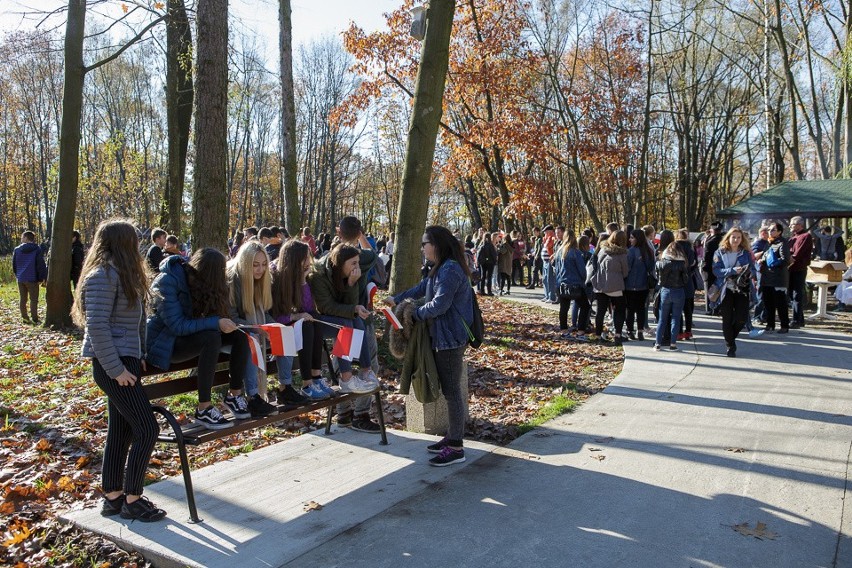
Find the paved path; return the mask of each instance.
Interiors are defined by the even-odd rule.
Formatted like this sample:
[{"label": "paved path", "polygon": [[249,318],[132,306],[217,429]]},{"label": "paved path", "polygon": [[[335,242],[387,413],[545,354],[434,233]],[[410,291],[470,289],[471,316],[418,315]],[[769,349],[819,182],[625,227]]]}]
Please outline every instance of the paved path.
[{"label": "paved path", "polygon": [[[552,421],[501,449],[472,443],[467,464],[445,468],[428,468],[423,436],[399,433],[385,449],[367,435],[347,432],[327,438],[319,434],[304,436],[201,470],[196,475],[203,525],[186,525],[179,478],[152,485],[145,492],[170,511],[169,521],[152,527],[101,519],[91,511],[68,515],[85,527],[105,532],[166,564],[163,549],[171,549],[173,565],[329,567],[515,567],[519,566],[638,567],[852,567],[852,511],[844,509],[852,447],[852,353],[849,336],[808,330],[740,342],[737,358],[724,358],[718,320],[698,317],[694,342],[681,342],[684,352],[652,352],[649,341],[626,343],[624,371],[610,386],[574,412]],[[303,512],[302,505],[313,499],[325,505],[321,511]]]}]

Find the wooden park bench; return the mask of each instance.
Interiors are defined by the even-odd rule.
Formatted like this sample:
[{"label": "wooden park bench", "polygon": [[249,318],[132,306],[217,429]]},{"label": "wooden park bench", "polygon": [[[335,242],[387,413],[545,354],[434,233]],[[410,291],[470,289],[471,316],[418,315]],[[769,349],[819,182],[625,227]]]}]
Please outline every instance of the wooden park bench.
[{"label": "wooden park bench", "polygon": [[[196,507],[188,458],[186,450],[187,445],[199,445],[238,433],[263,427],[324,408],[328,409],[325,434],[330,435],[334,407],[339,403],[364,396],[374,396],[376,405],[382,445],[388,445],[382,408],[381,389],[377,388],[374,392],[361,394],[351,393],[342,393],[336,397],[295,407],[291,405],[278,405],[279,414],[272,416],[242,419],[232,419],[233,427],[217,430],[209,430],[193,422],[182,426],[171,411],[160,405],[152,405],[154,412],[163,416],[171,428],[171,432],[161,432],[158,438],[159,442],[176,444],[178,448],[190,515],[191,522],[201,522]],[[181,394],[197,392],[197,376],[191,372],[183,376],[148,383],[143,386],[148,399],[152,401]],[[142,373],[143,378],[154,379],[179,371],[192,371],[196,366],[195,360],[173,365],[167,372],[154,368]],[[229,381],[227,355],[222,354],[216,371],[213,386],[227,385]],[[276,368],[274,360],[267,363],[267,373],[274,376]],[[329,355],[329,368],[333,370]]]}]

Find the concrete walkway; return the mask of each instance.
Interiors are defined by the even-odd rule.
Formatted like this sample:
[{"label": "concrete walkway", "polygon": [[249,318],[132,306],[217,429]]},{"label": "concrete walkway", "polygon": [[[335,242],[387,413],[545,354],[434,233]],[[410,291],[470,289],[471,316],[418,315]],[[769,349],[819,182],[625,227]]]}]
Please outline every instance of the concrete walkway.
[{"label": "concrete walkway", "polygon": [[[368,435],[345,431],[329,438],[314,433],[200,470],[194,475],[204,524],[187,525],[180,478],[151,485],[145,493],[170,512],[168,521],[150,526],[100,518],[94,511],[72,512],[66,518],[138,549],[159,565],[335,567],[538,566],[618,567],[852,567],[852,511],[844,509],[852,447],[852,353],[849,336],[805,330],[739,342],[738,358],[725,358],[718,320],[698,317],[694,342],[680,342],[683,352],[653,352],[650,341],[625,343],[626,362],[622,374],[604,391],[579,408],[500,449],[471,443],[466,464],[444,468],[428,468],[423,436],[395,432],[386,448]],[[320,511],[303,511],[311,499],[324,505]]]}]

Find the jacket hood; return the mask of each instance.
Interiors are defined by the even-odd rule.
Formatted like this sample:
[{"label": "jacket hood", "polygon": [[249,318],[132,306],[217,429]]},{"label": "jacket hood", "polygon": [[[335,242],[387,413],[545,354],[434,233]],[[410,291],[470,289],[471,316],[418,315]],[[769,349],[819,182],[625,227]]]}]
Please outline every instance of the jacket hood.
[{"label": "jacket hood", "polygon": [[608,239],[601,244],[600,248],[602,252],[612,256],[627,254],[627,249],[609,242]]},{"label": "jacket hood", "polygon": [[28,242],[29,243],[24,243],[19,246],[20,251],[26,253],[31,253],[37,251],[40,247],[36,243]]},{"label": "jacket hood", "polygon": [[667,260],[676,261],[684,261],[684,263],[686,259],[682,256],[677,256],[673,255],[670,251],[666,250],[664,253],[662,258]]},{"label": "jacket hood", "polygon": [[183,274],[183,266],[187,262],[179,255],[171,255],[167,257],[160,263],[159,270],[161,274],[168,274],[176,277],[179,273]]}]

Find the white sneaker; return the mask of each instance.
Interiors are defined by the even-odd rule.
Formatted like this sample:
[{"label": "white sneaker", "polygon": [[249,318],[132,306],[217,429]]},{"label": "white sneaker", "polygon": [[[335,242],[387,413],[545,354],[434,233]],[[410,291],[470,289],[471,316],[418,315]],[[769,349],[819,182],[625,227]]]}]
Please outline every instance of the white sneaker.
[{"label": "white sneaker", "polygon": [[379,387],[379,379],[371,368],[367,373],[359,375],[360,379],[366,383],[370,383],[374,385],[374,387]]},{"label": "white sneaker", "polygon": [[355,374],[348,381],[340,380],[340,392],[345,393],[349,393],[364,394],[372,392],[376,389],[376,385],[365,381]]}]

